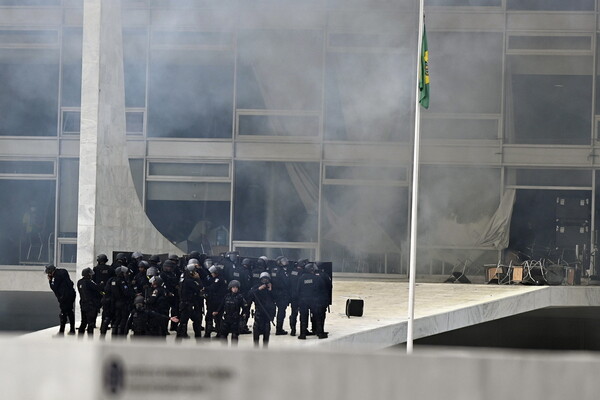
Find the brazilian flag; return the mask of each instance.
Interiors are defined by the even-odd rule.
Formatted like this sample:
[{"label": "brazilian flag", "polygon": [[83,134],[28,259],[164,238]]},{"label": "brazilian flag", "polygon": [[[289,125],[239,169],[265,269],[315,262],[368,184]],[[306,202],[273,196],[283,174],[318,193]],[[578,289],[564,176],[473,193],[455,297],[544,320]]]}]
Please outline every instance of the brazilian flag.
[{"label": "brazilian flag", "polygon": [[428,51],[427,38],[425,28],[423,25],[423,33],[421,55],[420,65],[419,84],[419,102],[424,109],[429,109],[429,101],[430,95],[429,90],[430,82],[428,64]]}]

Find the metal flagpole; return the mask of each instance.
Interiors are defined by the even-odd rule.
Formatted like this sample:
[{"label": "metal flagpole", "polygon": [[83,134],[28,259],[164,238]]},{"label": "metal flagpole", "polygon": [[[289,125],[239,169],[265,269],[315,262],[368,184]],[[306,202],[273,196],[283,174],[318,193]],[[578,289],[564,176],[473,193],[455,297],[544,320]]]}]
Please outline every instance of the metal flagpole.
[{"label": "metal flagpole", "polygon": [[420,127],[419,80],[422,46],[424,19],[424,0],[420,0],[419,9],[418,39],[417,54],[417,63],[416,74],[417,72],[415,103],[415,126],[412,183],[412,197],[411,208],[410,231],[409,273],[408,319],[407,330],[407,340],[406,342],[407,354],[411,354],[413,350],[414,310],[415,284],[416,277],[417,223],[418,192],[419,172],[420,134]]}]

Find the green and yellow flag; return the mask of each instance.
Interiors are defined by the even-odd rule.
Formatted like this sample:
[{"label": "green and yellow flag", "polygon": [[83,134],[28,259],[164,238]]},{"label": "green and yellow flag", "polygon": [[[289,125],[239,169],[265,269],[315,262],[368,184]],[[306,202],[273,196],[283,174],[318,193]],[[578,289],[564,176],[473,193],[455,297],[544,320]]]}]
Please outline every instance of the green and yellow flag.
[{"label": "green and yellow flag", "polygon": [[429,90],[430,82],[428,64],[428,51],[427,38],[425,28],[423,25],[423,31],[422,44],[420,65],[419,86],[419,102],[424,109],[428,109],[429,105],[429,99],[430,95]]}]

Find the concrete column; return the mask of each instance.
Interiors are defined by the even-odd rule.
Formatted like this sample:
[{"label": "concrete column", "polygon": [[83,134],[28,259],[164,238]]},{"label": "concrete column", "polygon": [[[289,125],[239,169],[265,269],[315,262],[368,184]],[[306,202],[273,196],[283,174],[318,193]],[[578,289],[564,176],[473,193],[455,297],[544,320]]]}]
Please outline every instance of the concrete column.
[{"label": "concrete column", "polygon": [[83,30],[81,120],[79,187],[77,263],[77,279],[79,279],[82,268],[94,266],[96,254],[106,253],[112,261],[111,252],[117,250],[140,251],[146,253],[181,253],[178,249],[156,230],[145,214],[135,190],[127,156],[125,125],[123,51],[120,0],[84,0],[84,19]]}]

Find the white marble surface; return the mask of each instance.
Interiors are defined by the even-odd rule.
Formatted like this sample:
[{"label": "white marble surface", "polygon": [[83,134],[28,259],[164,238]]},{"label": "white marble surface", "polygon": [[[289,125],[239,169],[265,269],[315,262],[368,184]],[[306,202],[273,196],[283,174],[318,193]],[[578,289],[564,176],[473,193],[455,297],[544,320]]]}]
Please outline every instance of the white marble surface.
[{"label": "white marble surface", "polygon": [[120,0],[84,0],[83,59],[81,121],[78,224],[78,238],[77,277],[82,269],[93,265],[97,254],[104,253],[110,255],[113,250],[126,250],[153,253],[181,252],[160,234],[148,219],[137,196],[131,175],[126,148],[124,90],[123,54],[121,27]]}]

